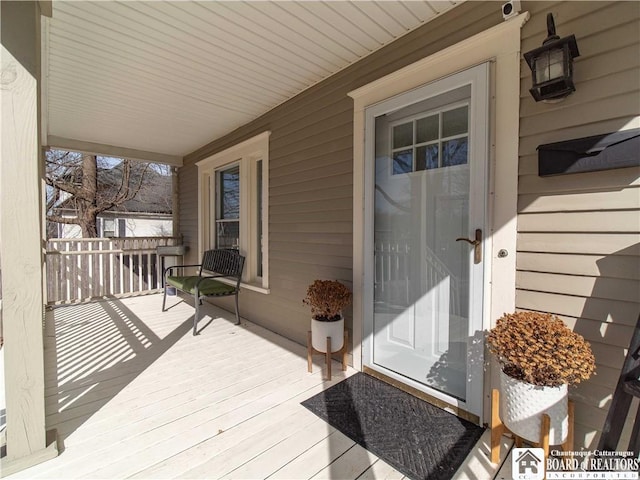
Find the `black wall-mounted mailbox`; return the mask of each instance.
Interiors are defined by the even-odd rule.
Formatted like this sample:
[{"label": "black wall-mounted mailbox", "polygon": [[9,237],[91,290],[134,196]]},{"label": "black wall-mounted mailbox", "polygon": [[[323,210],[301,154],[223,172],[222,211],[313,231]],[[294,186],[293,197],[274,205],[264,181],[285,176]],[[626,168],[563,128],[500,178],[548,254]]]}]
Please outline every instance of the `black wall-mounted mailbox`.
[{"label": "black wall-mounted mailbox", "polygon": [[600,135],[542,145],[538,146],[539,176],[548,176],[589,172],[636,166],[640,166],[640,128]]}]

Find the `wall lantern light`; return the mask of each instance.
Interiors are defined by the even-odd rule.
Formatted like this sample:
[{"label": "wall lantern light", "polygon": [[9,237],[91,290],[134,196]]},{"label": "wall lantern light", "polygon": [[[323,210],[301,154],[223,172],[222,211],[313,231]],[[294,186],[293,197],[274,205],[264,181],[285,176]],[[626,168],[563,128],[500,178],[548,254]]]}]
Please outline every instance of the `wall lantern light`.
[{"label": "wall lantern light", "polygon": [[558,101],[566,97],[575,90],[572,75],[573,58],[578,57],[579,53],[576,40],[574,35],[562,38],[556,35],[555,23],[551,12],[547,16],[547,27],[548,35],[541,46],[524,54],[524,57],[532,72],[533,87],[529,90],[535,101],[547,100]]}]

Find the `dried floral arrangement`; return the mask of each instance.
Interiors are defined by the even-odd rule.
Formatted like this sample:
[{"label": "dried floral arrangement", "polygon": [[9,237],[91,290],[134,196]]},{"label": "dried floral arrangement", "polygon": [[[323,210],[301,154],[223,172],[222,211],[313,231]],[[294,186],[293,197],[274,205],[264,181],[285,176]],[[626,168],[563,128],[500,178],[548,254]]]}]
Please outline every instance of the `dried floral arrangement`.
[{"label": "dried floral arrangement", "polygon": [[303,303],[311,307],[311,313],[313,318],[320,321],[336,321],[340,319],[343,308],[350,304],[352,297],[351,291],[346,286],[339,282],[334,280],[315,280],[308,288]]},{"label": "dried floral arrangement", "polygon": [[564,384],[576,384],[589,378],[595,369],[595,360],[589,343],[580,335],[571,330],[557,317],[550,314],[524,311],[505,315],[498,320],[496,325],[489,333],[488,340],[490,351],[497,356],[503,367],[503,372],[511,377],[539,386],[558,386]]}]

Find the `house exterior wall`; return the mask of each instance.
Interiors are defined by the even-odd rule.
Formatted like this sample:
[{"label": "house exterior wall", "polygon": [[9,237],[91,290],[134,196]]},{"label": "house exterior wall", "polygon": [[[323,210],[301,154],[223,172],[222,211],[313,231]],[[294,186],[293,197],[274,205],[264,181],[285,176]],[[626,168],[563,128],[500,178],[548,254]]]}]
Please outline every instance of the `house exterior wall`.
[{"label": "house exterior wall", "polygon": [[[576,93],[558,104],[535,103],[529,93],[530,73],[525,61],[521,60],[517,276],[516,304],[518,308],[556,313],[592,343],[599,374],[570,392],[576,403],[576,446],[595,447],[640,308],[638,295],[640,276],[639,250],[640,170],[635,168],[543,178],[537,175],[537,145],[640,127],[639,93],[640,75],[639,3],[635,2],[530,2],[522,3],[522,10],[531,12],[532,18],[523,28],[522,52],[538,47],[546,36],[546,14],[553,11],[559,35],[576,34],[581,55],[575,62]],[[497,24],[503,21],[496,2],[467,2],[306,91],[254,121],[186,156],[179,172],[180,232],[190,249],[186,263],[198,263],[198,173],[195,163],[266,130],[271,131],[269,161],[270,295],[244,290],[240,302],[241,315],[301,343],[305,343],[310,314],[301,302],[307,285],[315,278],[335,278],[352,285],[353,214],[353,104],[347,93]],[[222,305],[232,310],[231,302]]]},{"label": "house exterior wall", "polygon": [[546,14],[552,11],[559,36],[575,34],[581,55],[574,62],[575,92],[562,102],[555,104],[535,103],[527,90],[531,87],[530,71],[523,59],[521,66],[521,97],[516,308],[555,313],[591,343],[597,362],[597,375],[569,392],[576,403],[576,444],[595,448],[619,374],[640,307],[640,167],[539,178],[536,147],[543,144],[640,127],[640,4],[636,2],[522,2],[522,8],[531,12],[531,19],[523,28],[522,52],[526,52],[540,45],[546,36]]},{"label": "house exterior wall", "polygon": [[[348,92],[484,30],[502,21],[499,5],[492,3],[468,2],[425,25],[299,95],[251,123],[185,157],[184,167],[179,170],[180,212],[180,231],[191,251],[186,263],[198,263],[197,170],[194,163],[265,131],[271,131],[269,159],[269,243],[270,295],[244,290],[240,300],[240,314],[300,343],[305,343],[310,314],[302,302],[308,284],[317,278],[337,279],[351,286],[353,253],[353,102]],[[347,325],[351,329],[351,313],[347,311]],[[225,302],[226,307],[232,309],[231,303]]]}]

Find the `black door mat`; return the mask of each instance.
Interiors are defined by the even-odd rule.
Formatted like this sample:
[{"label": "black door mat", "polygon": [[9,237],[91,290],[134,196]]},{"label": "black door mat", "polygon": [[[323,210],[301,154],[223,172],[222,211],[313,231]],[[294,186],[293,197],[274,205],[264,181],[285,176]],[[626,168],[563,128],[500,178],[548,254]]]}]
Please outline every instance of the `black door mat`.
[{"label": "black door mat", "polygon": [[358,373],[301,403],[302,405],[350,438],[406,476],[415,480],[443,480],[451,478],[483,433],[484,429],[432,405],[378,379],[363,373]]}]

